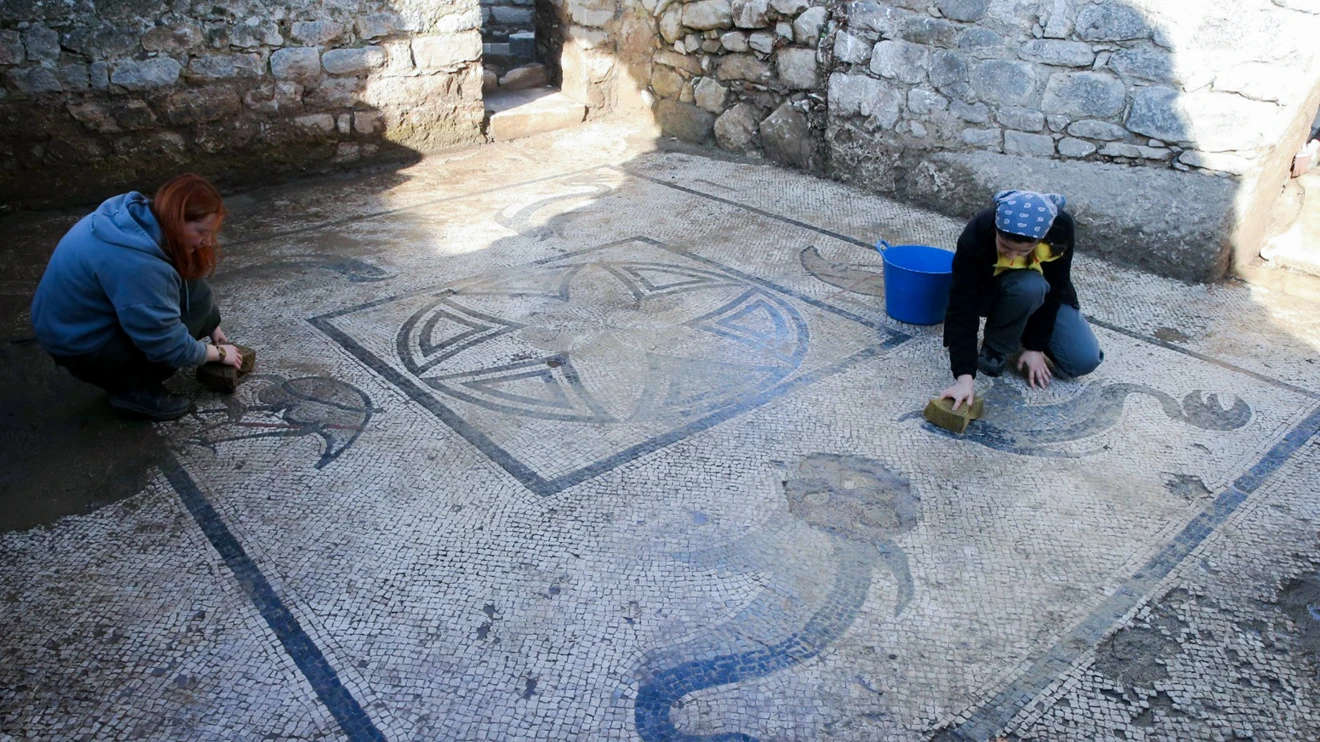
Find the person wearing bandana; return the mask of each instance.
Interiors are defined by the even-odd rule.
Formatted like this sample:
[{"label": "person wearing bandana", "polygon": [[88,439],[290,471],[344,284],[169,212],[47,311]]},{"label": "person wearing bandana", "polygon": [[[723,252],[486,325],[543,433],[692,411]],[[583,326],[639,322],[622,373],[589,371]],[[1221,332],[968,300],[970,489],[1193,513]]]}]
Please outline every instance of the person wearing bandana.
[{"label": "person wearing bandana", "polygon": [[[954,384],[941,391],[941,397],[953,400],[954,410],[974,401],[974,380],[978,371],[992,377],[1000,375],[1012,357],[1032,388],[1045,388],[1054,376],[1078,377],[1093,371],[1105,357],[1091,328],[1082,315],[1070,274],[1074,248],[1074,219],[1063,208],[1066,200],[1061,195],[1009,189],[995,194],[993,207],[981,211],[965,227],[957,243],[949,302],[944,323],[944,344],[948,349]],[[984,336],[978,349],[979,317],[986,317]]]}]

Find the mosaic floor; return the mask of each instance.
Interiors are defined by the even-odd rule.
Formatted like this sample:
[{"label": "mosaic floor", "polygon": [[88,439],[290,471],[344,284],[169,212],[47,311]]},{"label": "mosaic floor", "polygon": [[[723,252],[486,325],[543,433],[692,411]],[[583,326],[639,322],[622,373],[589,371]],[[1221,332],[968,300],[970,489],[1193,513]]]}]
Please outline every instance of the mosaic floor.
[{"label": "mosaic floor", "polygon": [[949,379],[938,327],[907,326],[886,317],[876,239],[952,246],[959,223],[803,174],[676,151],[647,151],[605,124],[429,160],[405,171],[263,189],[233,198],[224,262],[214,281],[230,336],[259,350],[259,369],[229,398],[206,392],[182,375],[170,383],[198,405],[185,420],[154,426],[161,453],[129,496],[55,521],[0,533],[0,739],[996,739],[1320,739],[1320,419],[1320,296],[1307,300],[1245,285],[1183,286],[1081,256],[1074,274],[1107,358],[1094,375],[1033,392],[1019,378],[977,379],[988,413],[961,438],[928,426],[918,412]]}]

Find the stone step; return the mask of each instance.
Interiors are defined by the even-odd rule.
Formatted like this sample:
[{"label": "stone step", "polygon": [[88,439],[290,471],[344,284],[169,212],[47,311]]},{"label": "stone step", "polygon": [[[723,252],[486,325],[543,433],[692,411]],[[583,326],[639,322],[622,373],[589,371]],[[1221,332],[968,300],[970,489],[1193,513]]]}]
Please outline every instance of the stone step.
[{"label": "stone step", "polygon": [[497,91],[485,97],[485,104],[488,120],[487,134],[495,141],[505,141],[529,136],[533,134],[575,126],[584,120],[586,112],[585,105],[566,96],[554,88],[547,86],[513,91]]}]

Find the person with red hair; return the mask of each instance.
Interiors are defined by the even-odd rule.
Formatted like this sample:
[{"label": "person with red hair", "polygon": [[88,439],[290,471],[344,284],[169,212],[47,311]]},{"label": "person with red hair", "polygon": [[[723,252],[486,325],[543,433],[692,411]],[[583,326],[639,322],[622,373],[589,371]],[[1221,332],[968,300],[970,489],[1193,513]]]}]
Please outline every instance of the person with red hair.
[{"label": "person with red hair", "polygon": [[220,194],[208,181],[196,174],[181,174],[162,185],[150,200],[137,190],[110,198],[78,222],[59,240],[37,289],[30,312],[39,344],[75,377],[106,389],[113,409],[157,420],[177,419],[191,410],[190,400],[166,391],[162,383],[179,368],[217,362],[240,368],[241,354],[220,328],[220,315],[205,277],[212,273],[218,258],[216,235],[226,215]]}]

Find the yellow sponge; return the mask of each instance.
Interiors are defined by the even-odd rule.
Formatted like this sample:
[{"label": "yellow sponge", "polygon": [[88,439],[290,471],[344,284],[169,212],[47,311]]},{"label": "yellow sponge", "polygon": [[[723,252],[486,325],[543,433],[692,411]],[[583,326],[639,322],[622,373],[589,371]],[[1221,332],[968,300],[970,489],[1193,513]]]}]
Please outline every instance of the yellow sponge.
[{"label": "yellow sponge", "polygon": [[954,433],[960,434],[964,433],[970,422],[982,416],[984,407],[982,397],[976,397],[970,405],[964,405],[957,410],[953,410],[953,400],[946,398],[932,398],[925,408],[924,415],[926,420],[942,428]]}]

